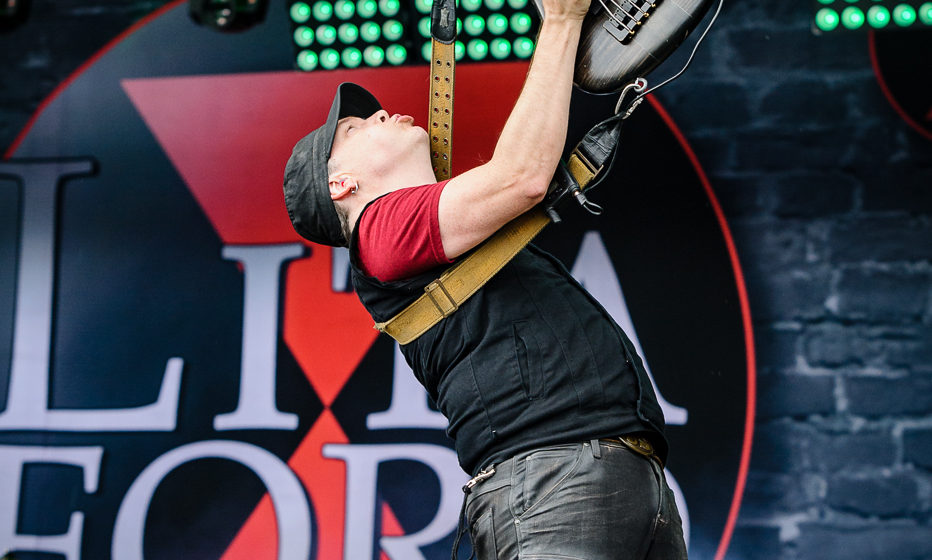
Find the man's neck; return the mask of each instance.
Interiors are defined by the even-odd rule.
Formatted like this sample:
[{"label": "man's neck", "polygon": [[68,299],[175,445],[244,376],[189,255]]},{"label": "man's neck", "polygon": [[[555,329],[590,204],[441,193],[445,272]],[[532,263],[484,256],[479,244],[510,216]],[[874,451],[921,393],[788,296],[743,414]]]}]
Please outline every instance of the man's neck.
[{"label": "man's neck", "polygon": [[431,170],[429,174],[423,173],[409,178],[404,182],[395,183],[394,186],[387,186],[392,184],[387,182],[384,187],[373,186],[370,182],[369,188],[360,187],[357,193],[345,200],[348,218],[351,231],[354,231],[359,218],[366,206],[374,200],[387,194],[406,188],[430,184],[437,182]]}]

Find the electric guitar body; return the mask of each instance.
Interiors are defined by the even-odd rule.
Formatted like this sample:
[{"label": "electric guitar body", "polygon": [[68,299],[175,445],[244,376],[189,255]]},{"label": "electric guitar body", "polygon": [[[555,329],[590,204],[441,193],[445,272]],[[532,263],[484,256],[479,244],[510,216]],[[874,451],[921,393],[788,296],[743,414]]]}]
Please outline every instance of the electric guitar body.
[{"label": "electric guitar body", "polygon": [[[592,93],[610,93],[618,91],[636,78],[645,76],[662,62],[682,43],[716,0],[594,0],[584,21],[576,63],[574,82],[580,89]],[[533,0],[538,11],[543,15],[542,0]]]}]

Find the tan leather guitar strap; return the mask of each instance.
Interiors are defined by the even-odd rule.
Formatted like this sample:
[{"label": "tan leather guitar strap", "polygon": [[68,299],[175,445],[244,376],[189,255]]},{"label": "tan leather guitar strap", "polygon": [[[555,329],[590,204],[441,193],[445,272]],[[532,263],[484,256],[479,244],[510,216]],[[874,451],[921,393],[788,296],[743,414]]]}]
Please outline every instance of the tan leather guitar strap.
[{"label": "tan leather guitar strap", "polygon": [[432,44],[429,112],[431,161],[438,182],[451,178],[451,157],[454,93],[456,20],[455,11],[455,0],[436,0],[433,5],[431,17],[431,26]]},{"label": "tan leather guitar strap", "polygon": [[[551,221],[542,207],[536,207],[508,223],[465,258],[448,269],[436,280],[425,287],[425,293],[406,308],[387,321],[375,325],[376,329],[387,334],[403,345],[412,342],[440,321],[453,313],[470,297],[495,275]],[[578,152],[574,151],[566,165],[582,189],[594,178],[600,170],[591,168]]]}]

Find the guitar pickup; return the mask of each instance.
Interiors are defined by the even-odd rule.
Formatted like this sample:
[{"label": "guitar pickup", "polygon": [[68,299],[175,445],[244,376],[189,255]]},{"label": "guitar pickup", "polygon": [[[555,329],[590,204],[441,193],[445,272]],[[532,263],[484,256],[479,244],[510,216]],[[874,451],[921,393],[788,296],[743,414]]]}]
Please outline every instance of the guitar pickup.
[{"label": "guitar pickup", "polygon": [[662,0],[599,0],[609,15],[608,20],[603,23],[603,28],[617,40],[622,43],[629,43],[640,28]]}]

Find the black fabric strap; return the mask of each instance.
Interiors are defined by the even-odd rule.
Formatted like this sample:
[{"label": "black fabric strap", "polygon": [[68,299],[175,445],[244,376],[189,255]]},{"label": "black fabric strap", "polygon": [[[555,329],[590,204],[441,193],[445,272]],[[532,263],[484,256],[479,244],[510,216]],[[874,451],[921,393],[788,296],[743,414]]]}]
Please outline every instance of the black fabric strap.
[{"label": "black fabric strap", "polygon": [[622,120],[621,115],[615,115],[592,127],[578,144],[574,150],[583,156],[597,169],[601,169],[613,157],[620,135]]},{"label": "black fabric strap", "polygon": [[432,38],[442,43],[447,44],[453,43],[456,37],[456,27],[455,0],[434,0],[431,13],[431,26],[430,30]]}]

